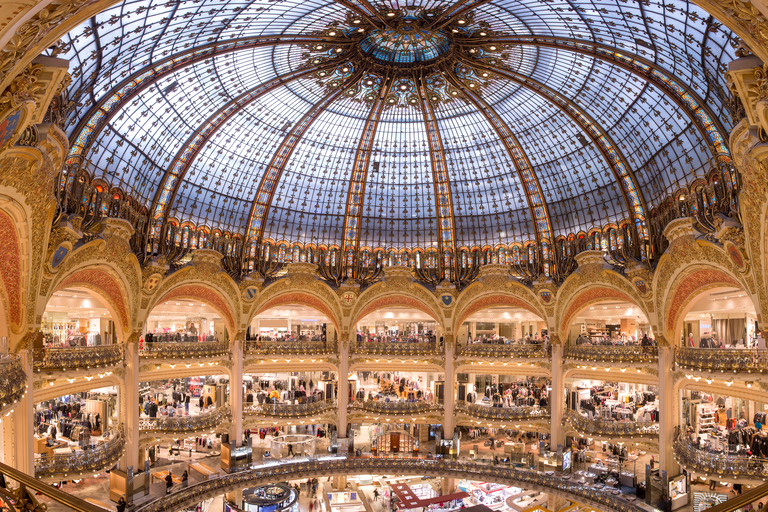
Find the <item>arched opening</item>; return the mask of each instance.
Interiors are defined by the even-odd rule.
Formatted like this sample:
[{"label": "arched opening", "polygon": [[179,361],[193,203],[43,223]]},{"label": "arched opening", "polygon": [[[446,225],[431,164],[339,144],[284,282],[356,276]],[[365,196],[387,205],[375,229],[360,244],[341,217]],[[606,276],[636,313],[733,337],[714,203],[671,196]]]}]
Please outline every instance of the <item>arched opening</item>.
[{"label": "arched opening", "polygon": [[219,311],[204,300],[196,299],[177,298],[164,301],[154,306],[147,318],[143,349],[146,352],[152,352],[155,343],[166,343],[170,342],[185,343],[229,341],[228,328]]},{"label": "arched opening", "polygon": [[600,300],[590,303],[574,314],[567,332],[562,334],[570,346],[630,346],[641,345],[643,338],[653,339],[653,332],[647,316],[643,310],[633,302],[625,300]]},{"label": "arched opening", "polygon": [[765,349],[765,342],[758,324],[754,304],[746,291],[740,288],[723,286],[709,289],[694,296],[680,313],[673,339],[675,344],[682,347],[708,349],[726,349],[730,348]]},{"label": "arched opening", "polygon": [[443,330],[441,324],[430,314],[426,308],[420,309],[408,306],[385,306],[365,313],[356,323],[356,338],[358,343],[439,343]]},{"label": "arched opening", "polygon": [[246,340],[266,342],[309,343],[323,343],[336,339],[336,330],[329,311],[320,309],[301,303],[284,302],[278,305],[261,310],[251,319],[246,332]]},{"label": "arched opening", "polygon": [[526,308],[518,306],[491,306],[483,309],[475,308],[464,320],[458,328],[456,335],[459,342],[467,345],[482,344],[524,344],[541,343],[547,338],[549,333],[547,324],[542,317]]},{"label": "arched opening", "polygon": [[102,296],[89,289],[74,286],[56,290],[47,303],[42,316],[41,330],[43,334],[43,346],[47,349],[86,347],[96,347],[115,344],[122,342],[122,332],[115,320],[117,316],[111,303]]}]

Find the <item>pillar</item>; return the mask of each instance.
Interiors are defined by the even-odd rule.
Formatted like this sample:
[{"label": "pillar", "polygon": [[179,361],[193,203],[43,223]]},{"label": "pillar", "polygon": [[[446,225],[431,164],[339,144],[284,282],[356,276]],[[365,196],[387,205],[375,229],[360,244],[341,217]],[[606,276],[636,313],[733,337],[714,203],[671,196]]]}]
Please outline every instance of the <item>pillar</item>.
[{"label": "pillar", "polygon": [[338,377],[339,381],[338,387],[339,391],[337,399],[338,405],[338,423],[339,437],[346,437],[347,433],[347,409],[349,401],[349,385],[348,381],[349,369],[349,352],[351,343],[350,338],[356,334],[343,333],[339,349],[339,373]]},{"label": "pillar", "polygon": [[564,393],[563,362],[563,345],[558,335],[551,336],[552,346],[551,372],[552,376],[552,391],[549,400],[551,411],[551,450],[556,452],[558,444],[564,445],[565,439],[563,428],[565,398]]},{"label": "pillar", "polygon": [[441,495],[443,496],[451,494],[455,491],[456,486],[455,485],[455,479],[451,478],[443,477],[441,480]]},{"label": "pillar", "polygon": [[121,410],[119,414],[125,427],[126,442],[125,447],[125,455],[120,465],[120,469],[125,470],[131,466],[137,471],[142,468],[138,467],[139,460],[138,456],[140,435],[139,417],[139,370],[140,366],[139,353],[139,331],[134,331],[127,341],[125,348],[125,378],[123,390],[124,399],[119,402]]},{"label": "pillar", "polygon": [[232,346],[232,373],[230,379],[230,393],[229,400],[232,417],[232,424],[230,432],[230,440],[236,441],[240,446],[243,434],[243,356],[245,332],[242,331],[237,334]]},{"label": "pillar", "polygon": [[454,429],[454,408],[456,391],[455,386],[455,364],[454,359],[456,347],[453,335],[445,335],[444,339],[445,355],[445,374],[444,397],[444,412],[443,429],[445,438],[452,438]]},{"label": "pillar", "polygon": [[666,471],[670,477],[678,474],[679,470],[674,457],[675,426],[676,422],[675,413],[678,397],[674,390],[674,379],[672,373],[674,361],[674,349],[664,338],[657,338],[659,359],[659,467],[662,471]]},{"label": "pillar", "polygon": [[32,349],[23,349],[18,352],[20,362],[26,373],[27,379],[27,392],[15,407],[11,415],[2,418],[4,445],[4,463],[12,466],[30,476],[34,477],[34,412],[32,360],[33,356]]}]

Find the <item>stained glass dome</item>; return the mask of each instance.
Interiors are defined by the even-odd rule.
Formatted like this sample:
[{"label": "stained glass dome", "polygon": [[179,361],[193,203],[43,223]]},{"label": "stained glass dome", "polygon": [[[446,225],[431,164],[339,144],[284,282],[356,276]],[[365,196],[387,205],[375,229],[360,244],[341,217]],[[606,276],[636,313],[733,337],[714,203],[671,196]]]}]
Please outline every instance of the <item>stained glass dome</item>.
[{"label": "stained glass dome", "polygon": [[68,121],[72,167],[123,191],[148,210],[157,225],[169,222],[228,233],[254,243],[268,240],[341,247],[432,248],[447,249],[540,243],[629,223],[641,237],[649,237],[648,220],[654,208],[679,189],[730,161],[725,136],[733,126],[723,71],[736,52],[737,39],[693,3],[677,0],[637,3],[614,0],[499,0],[468,2],[417,0],[408,6],[395,2],[308,0],[263,1],[259,0],[123,0],[72,31],[63,41],[73,79],[68,91],[76,106]]}]

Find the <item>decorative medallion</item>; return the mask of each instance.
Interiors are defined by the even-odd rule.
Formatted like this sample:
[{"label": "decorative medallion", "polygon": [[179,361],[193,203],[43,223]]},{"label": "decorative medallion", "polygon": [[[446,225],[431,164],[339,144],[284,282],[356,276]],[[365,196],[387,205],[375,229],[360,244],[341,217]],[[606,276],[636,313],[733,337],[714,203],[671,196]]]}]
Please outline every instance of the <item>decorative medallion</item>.
[{"label": "decorative medallion", "polygon": [[57,248],[52,256],[51,261],[51,268],[54,269],[61,264],[69,252],[70,249],[66,246],[62,244]]},{"label": "decorative medallion", "polygon": [[22,124],[26,111],[24,108],[18,108],[10,114],[10,115],[0,122],[0,148],[4,148],[11,140],[14,136],[18,128]]},{"label": "decorative medallion", "polygon": [[642,295],[645,295],[648,291],[646,283],[643,279],[637,279],[633,282],[637,288]]},{"label": "decorative medallion", "polygon": [[344,306],[351,306],[356,300],[357,296],[354,292],[350,291],[345,291],[341,296],[341,301]]},{"label": "decorative medallion", "polygon": [[441,295],[441,300],[443,305],[447,307],[448,307],[452,304],[454,299],[453,295],[446,293]]},{"label": "decorative medallion", "polygon": [[148,277],[144,286],[145,293],[152,293],[156,289],[162,278],[162,274],[156,273]]},{"label": "decorative medallion", "polygon": [[550,303],[552,299],[552,295],[550,291],[548,290],[544,290],[540,292],[540,296],[542,300],[545,304],[549,304]]},{"label": "decorative medallion", "polygon": [[257,287],[253,286],[250,286],[244,290],[243,295],[246,300],[252,300],[257,296],[259,291]]},{"label": "decorative medallion", "polygon": [[734,263],[740,270],[744,270],[746,266],[745,261],[740,249],[730,242],[726,244],[726,249],[729,255]]}]

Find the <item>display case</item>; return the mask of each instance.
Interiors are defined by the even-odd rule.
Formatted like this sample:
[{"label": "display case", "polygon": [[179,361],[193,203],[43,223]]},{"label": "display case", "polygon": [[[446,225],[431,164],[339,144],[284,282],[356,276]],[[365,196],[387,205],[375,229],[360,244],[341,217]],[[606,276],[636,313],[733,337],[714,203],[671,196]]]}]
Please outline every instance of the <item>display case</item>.
[{"label": "display case", "polygon": [[669,480],[669,497],[671,501],[671,510],[676,510],[688,504],[688,485],[686,475],[680,475]]},{"label": "display case", "polygon": [[506,507],[506,502],[507,498],[520,492],[520,489],[506,486],[500,484],[485,482],[478,484],[471,490],[470,494],[473,504],[478,505],[484,505],[494,510],[500,510]]}]

